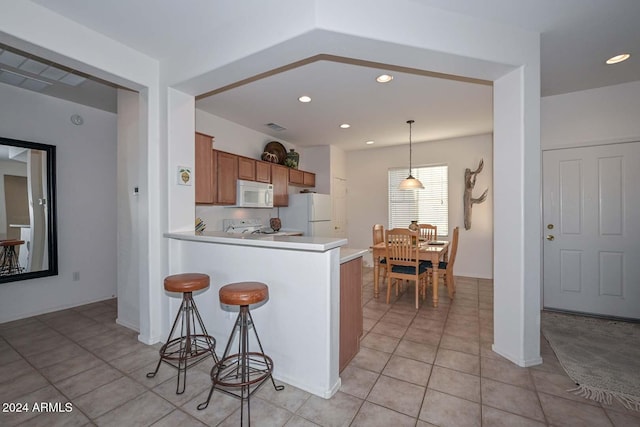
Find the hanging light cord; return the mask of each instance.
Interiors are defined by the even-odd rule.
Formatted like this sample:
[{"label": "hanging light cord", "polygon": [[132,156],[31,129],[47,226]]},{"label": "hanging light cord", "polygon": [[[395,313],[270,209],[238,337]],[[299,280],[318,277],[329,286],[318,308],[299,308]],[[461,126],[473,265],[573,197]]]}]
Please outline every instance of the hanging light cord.
[{"label": "hanging light cord", "polygon": [[414,120],[408,120],[407,123],[409,124],[410,128],[409,143],[410,141],[410,159],[409,176],[413,177],[412,176],[412,125],[414,122]]}]

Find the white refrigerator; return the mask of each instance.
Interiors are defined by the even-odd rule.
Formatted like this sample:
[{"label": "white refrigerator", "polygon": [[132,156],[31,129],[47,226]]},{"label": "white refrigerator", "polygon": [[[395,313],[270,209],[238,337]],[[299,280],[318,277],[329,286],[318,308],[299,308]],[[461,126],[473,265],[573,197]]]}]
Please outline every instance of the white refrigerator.
[{"label": "white refrigerator", "polygon": [[310,193],[300,193],[298,194],[289,194],[289,206],[280,208],[280,217],[283,228],[303,231],[304,236],[332,237],[333,233],[331,225],[332,212],[330,195],[326,194]]}]

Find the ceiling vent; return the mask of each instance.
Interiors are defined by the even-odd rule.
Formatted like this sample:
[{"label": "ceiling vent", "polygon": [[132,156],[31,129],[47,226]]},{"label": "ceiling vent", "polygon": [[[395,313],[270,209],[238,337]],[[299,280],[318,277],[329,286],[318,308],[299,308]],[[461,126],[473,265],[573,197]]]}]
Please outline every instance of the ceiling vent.
[{"label": "ceiling vent", "polygon": [[266,126],[275,131],[281,131],[286,130],[286,128],[275,123],[270,123],[266,124]]}]

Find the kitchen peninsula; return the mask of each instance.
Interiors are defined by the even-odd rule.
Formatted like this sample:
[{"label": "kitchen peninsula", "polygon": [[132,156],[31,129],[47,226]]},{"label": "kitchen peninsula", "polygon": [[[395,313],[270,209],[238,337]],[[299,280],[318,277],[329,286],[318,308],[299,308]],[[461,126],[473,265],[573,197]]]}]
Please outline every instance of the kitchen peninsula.
[{"label": "kitchen peninsula", "polygon": [[[274,378],[324,398],[330,398],[340,387],[339,368],[340,334],[340,265],[363,256],[366,250],[340,249],[347,244],[347,239],[300,236],[279,236],[255,234],[241,235],[218,232],[206,232],[199,234],[192,231],[166,233],[174,253],[180,254],[180,258],[172,261],[171,273],[196,272],[208,274],[212,280],[210,288],[194,297],[209,333],[217,339],[217,354],[222,353],[237,313],[219,303],[218,292],[223,285],[241,281],[261,281],[269,286],[269,301],[250,308],[264,349],[274,361]],[[179,298],[170,298],[168,319],[174,317],[180,303]]]}]

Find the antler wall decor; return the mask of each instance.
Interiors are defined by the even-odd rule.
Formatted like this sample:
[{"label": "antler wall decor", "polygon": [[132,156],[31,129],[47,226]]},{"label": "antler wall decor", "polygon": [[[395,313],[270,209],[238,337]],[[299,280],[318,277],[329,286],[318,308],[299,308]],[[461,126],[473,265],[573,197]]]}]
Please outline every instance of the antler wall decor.
[{"label": "antler wall decor", "polygon": [[475,185],[477,175],[482,171],[484,163],[482,158],[476,171],[472,171],[468,168],[465,169],[465,180],[464,203],[464,225],[466,230],[471,229],[471,221],[472,205],[476,203],[481,203],[485,201],[489,190],[487,188],[479,198],[472,198],[472,192]]}]

